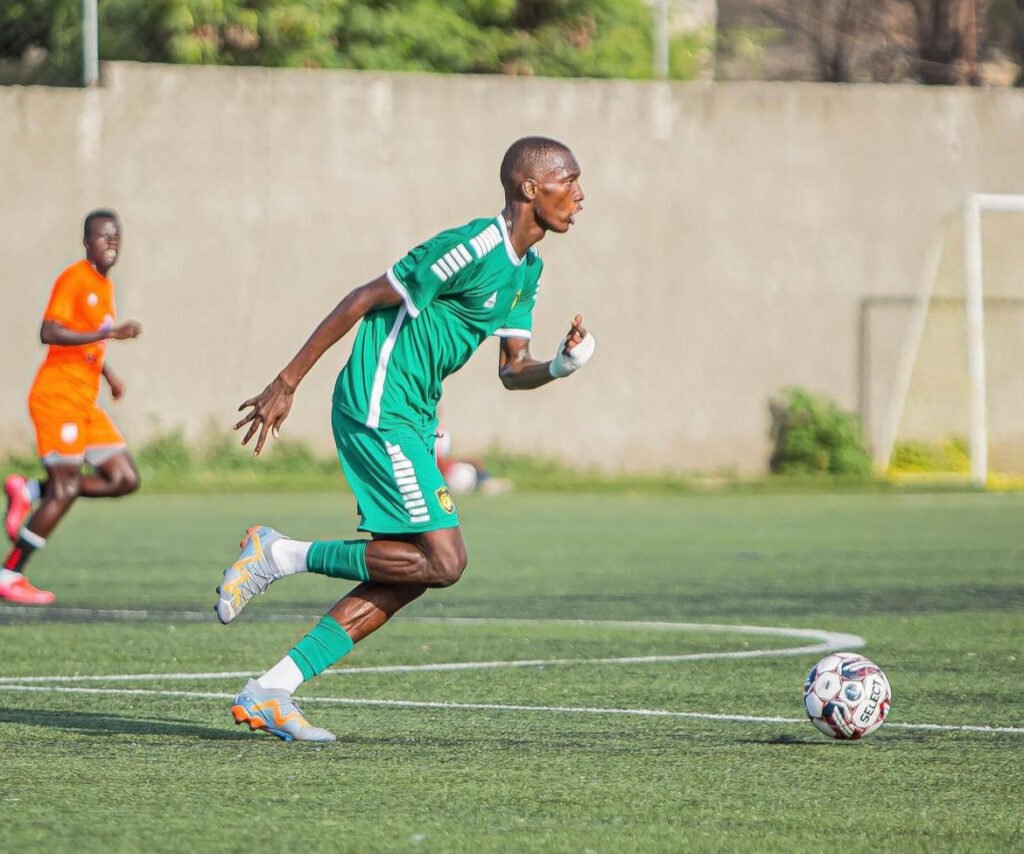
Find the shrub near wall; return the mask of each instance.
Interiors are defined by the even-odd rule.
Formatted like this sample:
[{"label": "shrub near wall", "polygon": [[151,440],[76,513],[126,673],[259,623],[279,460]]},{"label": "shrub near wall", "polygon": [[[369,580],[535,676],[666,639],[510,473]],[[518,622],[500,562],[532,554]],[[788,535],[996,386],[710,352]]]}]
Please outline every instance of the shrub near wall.
[{"label": "shrub near wall", "polygon": [[872,472],[871,458],[864,444],[859,421],[855,415],[844,411],[832,400],[797,387],[785,388],[771,403],[773,451],[769,465],[772,473],[787,475],[810,475],[823,474],[848,477],[869,478]]}]

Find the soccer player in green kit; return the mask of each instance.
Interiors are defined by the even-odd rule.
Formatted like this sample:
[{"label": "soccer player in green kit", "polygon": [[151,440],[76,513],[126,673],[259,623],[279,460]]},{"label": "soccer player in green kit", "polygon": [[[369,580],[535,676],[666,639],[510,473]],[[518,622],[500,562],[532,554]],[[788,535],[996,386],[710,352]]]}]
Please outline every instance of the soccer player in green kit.
[{"label": "soccer player in green kit", "polygon": [[350,292],[318,326],[293,359],[263,391],[238,407],[248,411],[235,428],[248,426],[242,444],[256,437],[255,456],[288,415],[298,383],[322,355],[361,320],[350,359],[337,378],[333,399],[332,424],[340,461],[358,504],[362,529],[372,539],[297,541],[263,525],[248,529],[237,561],[224,572],[216,608],[221,623],[234,621],[251,598],[282,577],[307,571],[359,582],[275,666],[243,687],[230,708],[235,720],[287,740],[334,742],[334,734],[310,724],[291,698],[298,686],[321,673],[428,588],[448,586],[458,581],[468,563],[457,512],[434,457],[436,410],[445,377],[460,369],[489,335],[500,337],[498,374],[506,389],[534,389],[576,371],[593,356],[594,340],[577,314],[551,361],[533,359],[529,346],[542,262],[534,247],[548,232],[567,233],[583,205],[579,165],[567,145],[542,137],[525,137],[510,145],[499,170],[506,205],[497,216],[482,218],[442,232],[413,249],[382,276]]}]

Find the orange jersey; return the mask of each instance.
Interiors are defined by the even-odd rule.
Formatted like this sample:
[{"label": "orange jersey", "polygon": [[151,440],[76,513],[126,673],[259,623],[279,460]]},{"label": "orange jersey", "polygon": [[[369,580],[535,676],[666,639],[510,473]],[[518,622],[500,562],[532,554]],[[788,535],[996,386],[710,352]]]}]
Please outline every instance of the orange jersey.
[{"label": "orange jersey", "polygon": [[[95,332],[105,325],[113,325],[116,315],[113,281],[98,272],[87,259],[83,259],[65,269],[56,280],[43,317],[43,321],[54,321],[73,332]],[[62,399],[69,403],[93,403],[97,399],[106,350],[106,340],[101,340],[90,344],[74,346],[50,345],[45,359],[36,376],[30,395]]]}]

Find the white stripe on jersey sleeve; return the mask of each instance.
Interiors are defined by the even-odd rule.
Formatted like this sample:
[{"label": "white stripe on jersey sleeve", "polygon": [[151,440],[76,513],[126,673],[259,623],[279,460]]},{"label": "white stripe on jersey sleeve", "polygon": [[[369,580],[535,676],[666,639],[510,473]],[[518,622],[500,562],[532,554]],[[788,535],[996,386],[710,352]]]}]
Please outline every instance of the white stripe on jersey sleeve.
[{"label": "white stripe on jersey sleeve", "polygon": [[523,338],[528,340],[532,338],[532,333],[530,330],[507,328],[496,329],[493,335],[500,338]]},{"label": "white stripe on jersey sleeve", "polygon": [[386,272],[386,277],[393,288],[400,296],[410,317],[415,318],[419,315],[420,311],[413,302],[405,286],[398,278],[392,265]]}]

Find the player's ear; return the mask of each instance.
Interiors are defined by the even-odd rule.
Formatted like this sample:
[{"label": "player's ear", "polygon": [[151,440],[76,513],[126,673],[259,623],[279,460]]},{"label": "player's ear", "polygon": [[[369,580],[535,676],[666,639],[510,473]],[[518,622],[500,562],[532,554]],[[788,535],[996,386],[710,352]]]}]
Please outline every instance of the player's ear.
[{"label": "player's ear", "polygon": [[521,183],[521,190],[522,194],[525,199],[531,201],[536,198],[538,187],[537,183],[533,178],[528,178]]}]

